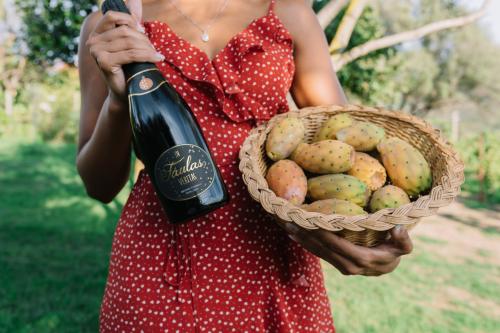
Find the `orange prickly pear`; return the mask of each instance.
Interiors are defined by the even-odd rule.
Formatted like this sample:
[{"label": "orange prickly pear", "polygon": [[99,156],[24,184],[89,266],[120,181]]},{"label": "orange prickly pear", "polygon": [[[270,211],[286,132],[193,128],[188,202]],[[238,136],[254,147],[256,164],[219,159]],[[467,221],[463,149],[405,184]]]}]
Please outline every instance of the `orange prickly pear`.
[{"label": "orange prickly pear", "polygon": [[318,131],[315,136],[313,141],[316,142],[324,140],[332,139],[336,139],[336,134],[339,130],[352,125],[354,123],[354,119],[346,113],[341,113],[343,114],[338,114],[326,120],[322,126]]},{"label": "orange prickly pear", "polygon": [[432,176],[430,167],[424,156],[415,148],[410,144],[405,141],[398,138],[383,139],[378,145],[377,148],[381,155],[382,160],[392,184],[401,188],[410,196],[415,196],[431,187],[432,183]]},{"label": "orange prickly pear", "polygon": [[320,174],[339,173],[348,171],[352,166],[354,162],[354,156],[355,152],[352,147],[342,142],[335,140],[326,140],[311,144],[301,143],[293,153],[291,157],[297,164],[305,170],[314,173]]},{"label": "orange prickly pear", "polygon": [[392,185],[388,185],[381,188],[374,192],[370,201],[369,207],[371,212],[373,213],[382,209],[389,208],[397,208],[403,205],[410,203],[410,199],[404,190],[398,187]]},{"label": "orange prickly pear", "polygon": [[371,123],[365,122],[357,122],[350,126],[342,129],[337,132],[337,139],[350,145],[353,146],[356,151],[361,151],[363,152],[370,151],[376,148],[377,144],[384,138],[385,134],[385,130],[378,126]]},{"label": "orange prickly pear", "polygon": [[386,181],[386,171],[380,162],[376,159],[365,153],[360,152],[356,152],[355,157],[355,161],[353,166],[348,172],[348,174],[357,178],[361,180],[367,184],[371,191],[375,191],[384,185]]},{"label": "orange prickly pear", "polygon": [[292,117],[288,117],[277,122],[268,135],[266,143],[266,152],[268,157],[274,161],[282,160],[290,156],[290,154],[294,151],[298,144],[304,140],[305,131],[305,127],[303,123],[299,118]]},{"label": "orange prickly pear", "polygon": [[295,205],[299,205],[303,203],[307,192],[307,179],[302,169],[294,162],[290,160],[280,160],[272,165],[267,172],[266,179],[270,188],[277,196],[287,200]]}]

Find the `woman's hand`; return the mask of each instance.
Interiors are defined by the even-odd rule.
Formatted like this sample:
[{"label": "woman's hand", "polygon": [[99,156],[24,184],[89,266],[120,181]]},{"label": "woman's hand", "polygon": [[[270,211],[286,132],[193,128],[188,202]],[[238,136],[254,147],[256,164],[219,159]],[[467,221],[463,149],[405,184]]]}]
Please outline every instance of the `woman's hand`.
[{"label": "woman's hand", "polygon": [[412,252],[413,247],[412,242],[405,228],[400,226],[393,228],[390,232],[390,238],[377,246],[370,248],[355,245],[329,231],[318,229],[310,230],[302,228],[294,224],[278,220],[278,224],[282,226],[288,233],[289,237],[301,244],[306,249],[317,256],[325,260],[334,266],[344,275],[356,275],[377,276],[392,272],[398,266],[401,256]]},{"label": "woman's hand", "polygon": [[112,102],[122,102],[126,104],[126,84],[124,75],[121,65],[136,62],[150,62],[155,63],[164,59],[163,55],[157,52],[145,34],[144,30],[140,24],[142,9],[141,0],[128,0],[128,5],[132,15],[112,11],[108,11],[98,22],[86,41],[86,45],[102,73],[108,87],[110,96]]}]

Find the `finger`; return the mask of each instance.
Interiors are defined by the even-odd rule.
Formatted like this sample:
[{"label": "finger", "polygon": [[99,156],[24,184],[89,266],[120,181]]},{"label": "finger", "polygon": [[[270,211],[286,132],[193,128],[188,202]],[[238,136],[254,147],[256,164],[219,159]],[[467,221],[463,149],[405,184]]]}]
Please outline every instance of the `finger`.
[{"label": "finger", "polygon": [[316,238],[312,237],[306,233],[302,232],[295,235],[289,235],[291,239],[292,239],[302,245],[304,248],[318,257],[326,261],[335,267],[344,275],[356,275],[361,273],[362,269],[353,262],[347,258],[345,258],[340,255],[333,252],[329,249],[325,248]]},{"label": "finger", "polygon": [[104,51],[93,54],[98,64],[101,69],[107,72],[111,72],[115,73],[120,67],[122,65],[135,62],[146,62],[155,63],[164,60],[164,56],[150,50],[134,49],[112,53]]},{"label": "finger", "polygon": [[131,29],[135,29],[139,31],[142,29],[138,23],[131,15],[124,13],[113,11],[108,11],[97,24],[94,30],[94,33],[99,34],[104,32],[115,28],[120,25],[128,25]]},{"label": "finger", "polygon": [[87,46],[91,47],[100,43],[108,43],[113,42],[117,40],[122,40],[126,39],[126,43],[130,44],[135,43],[138,43],[130,46],[131,47],[138,46],[142,44],[146,45],[150,48],[154,49],[154,47],[151,43],[147,36],[138,31],[127,26],[120,26],[120,27],[106,31],[100,34],[97,34],[91,37],[87,42]]},{"label": "finger", "polygon": [[397,258],[392,262],[388,264],[381,266],[375,267],[377,268],[365,269],[362,273],[362,275],[369,276],[378,276],[390,273],[394,271],[399,264],[400,262],[400,257]]},{"label": "finger", "polygon": [[405,255],[411,253],[413,249],[413,244],[407,230],[403,226],[399,225],[390,231],[391,238],[390,239],[397,250],[399,250],[399,255]]},{"label": "finger", "polygon": [[128,7],[130,11],[132,16],[134,17],[137,22],[141,22],[142,20],[142,0],[128,0],[127,3],[127,7]]},{"label": "finger", "polygon": [[118,39],[103,43],[98,43],[90,46],[89,50],[91,54],[95,54],[103,51],[111,53],[130,50],[135,49],[139,49],[149,51],[156,53],[156,51],[150,44],[135,40],[126,38],[128,39]]},{"label": "finger", "polygon": [[330,231],[318,229],[313,232],[315,235],[325,247],[335,251],[344,257],[348,258],[359,266],[364,267],[368,267],[373,260],[372,257],[373,252],[371,249],[361,246],[356,245],[341,237]]}]

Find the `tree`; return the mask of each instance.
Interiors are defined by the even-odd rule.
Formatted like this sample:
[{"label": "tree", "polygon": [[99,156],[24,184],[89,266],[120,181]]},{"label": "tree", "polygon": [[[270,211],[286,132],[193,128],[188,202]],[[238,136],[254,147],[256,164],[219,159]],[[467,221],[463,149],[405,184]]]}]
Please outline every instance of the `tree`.
[{"label": "tree", "polygon": [[16,0],[16,4],[21,13],[24,24],[22,38],[26,43],[28,47],[28,58],[39,65],[45,63],[52,64],[55,60],[59,59],[67,63],[73,63],[77,52],[78,40],[80,26],[86,16],[91,12],[97,9],[97,2],[94,0],[73,1],[67,0]]},{"label": "tree", "polygon": [[[323,7],[318,14],[323,24],[330,22],[337,17],[338,12],[344,3],[347,7],[347,12],[350,14],[344,16],[335,37],[332,41],[330,46],[330,50],[332,57],[332,64],[336,70],[340,70],[344,66],[349,63],[372,52],[413,40],[417,40],[428,35],[444,30],[464,26],[475,22],[485,14],[492,0],[484,0],[482,7],[477,11],[458,17],[449,19],[445,19],[432,22],[415,29],[397,33],[368,41],[360,45],[345,52],[342,52],[349,42],[355,26],[363,11],[366,6],[374,3],[374,0],[352,0],[350,1],[339,1],[340,5],[335,5],[335,10],[331,10],[327,15],[322,15],[322,9],[326,10],[331,9],[334,5]],[[453,5],[454,1],[446,1]],[[421,4],[417,0],[416,4]]]}]

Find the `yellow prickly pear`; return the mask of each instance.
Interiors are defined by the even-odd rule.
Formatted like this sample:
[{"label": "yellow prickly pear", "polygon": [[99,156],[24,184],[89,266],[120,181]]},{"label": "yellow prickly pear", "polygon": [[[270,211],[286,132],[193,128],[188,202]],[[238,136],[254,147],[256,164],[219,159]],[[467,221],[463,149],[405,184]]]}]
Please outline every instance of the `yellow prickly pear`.
[{"label": "yellow prickly pear", "polygon": [[267,172],[266,179],[270,188],[277,196],[287,200],[295,205],[299,205],[303,203],[307,192],[307,179],[302,169],[294,162],[290,160],[280,160],[272,165]]},{"label": "yellow prickly pear", "polygon": [[352,166],[354,162],[354,156],[355,152],[352,147],[342,142],[335,140],[326,140],[311,144],[301,143],[293,153],[290,158],[305,170],[314,173],[320,174],[339,173],[348,171]]},{"label": "yellow prickly pear", "polygon": [[316,142],[324,140],[332,139],[336,139],[336,134],[339,130],[352,125],[354,123],[354,119],[346,113],[342,113],[334,116],[325,121],[325,122],[316,134],[313,141]]},{"label": "yellow prickly pear", "polygon": [[335,199],[347,200],[362,207],[366,206],[370,196],[371,192],[366,184],[358,179],[352,176],[341,174],[336,174],[332,175],[325,175],[309,179],[308,182],[308,196],[314,200]]},{"label": "yellow prickly pear", "polygon": [[356,152],[355,157],[355,161],[353,166],[348,172],[348,174],[357,178],[361,180],[368,185],[371,191],[375,191],[384,185],[386,181],[386,171],[380,162],[376,159],[365,153],[360,152]]},{"label": "yellow prickly pear", "polygon": [[287,117],[276,123],[268,135],[266,143],[266,152],[268,157],[274,161],[282,160],[290,156],[290,154],[294,151],[298,144],[304,140],[305,131],[305,127],[303,123],[299,118],[293,117]]},{"label": "yellow prickly pear", "polygon": [[357,122],[350,126],[342,129],[337,132],[337,139],[350,145],[353,146],[356,151],[360,151],[364,152],[369,151],[375,149],[378,143],[384,138],[385,134],[385,130],[378,126],[371,123],[365,122]]},{"label": "yellow prickly pear", "polygon": [[373,213],[382,209],[389,208],[397,208],[406,204],[410,203],[410,199],[404,190],[398,187],[392,185],[388,185],[381,188],[374,192],[370,201],[369,207],[371,212]]},{"label": "yellow prickly pear", "polygon": [[429,165],[425,158],[418,150],[408,143],[398,138],[389,138],[383,140],[377,147],[388,175],[394,185],[400,187],[410,196],[415,196],[431,187],[432,183],[432,179],[431,170]]},{"label": "yellow prickly pear", "polygon": [[361,207],[351,202],[345,200],[335,199],[328,199],[316,201],[308,205],[303,205],[300,207],[307,211],[321,213],[329,215],[332,214],[336,214],[348,216],[363,215],[368,214]]}]

